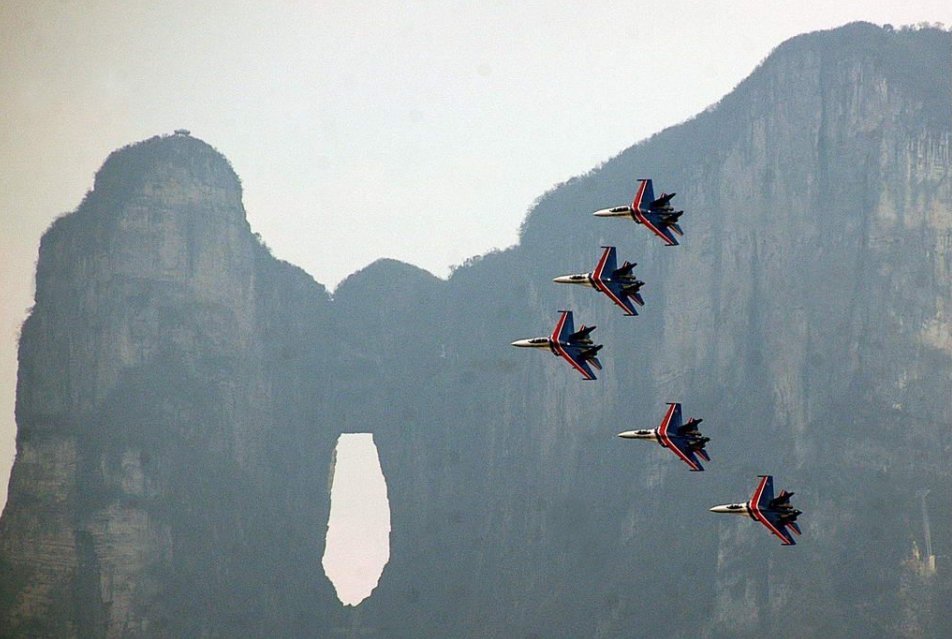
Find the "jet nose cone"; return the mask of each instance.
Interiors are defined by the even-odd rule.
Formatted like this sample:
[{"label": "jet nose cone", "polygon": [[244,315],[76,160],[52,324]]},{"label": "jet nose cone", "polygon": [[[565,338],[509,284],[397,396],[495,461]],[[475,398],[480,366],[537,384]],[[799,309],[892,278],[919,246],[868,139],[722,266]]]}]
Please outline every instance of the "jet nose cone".
[{"label": "jet nose cone", "polygon": [[603,209],[594,212],[593,215],[599,217],[609,217],[613,216],[613,214],[610,209]]},{"label": "jet nose cone", "polygon": [[571,276],[560,276],[553,279],[553,282],[558,283],[572,283],[572,281]]},{"label": "jet nose cone", "polygon": [[720,506],[715,506],[709,509],[710,512],[719,513],[727,513],[732,512],[727,505],[718,505]]},{"label": "jet nose cone", "polygon": [[530,345],[529,340],[527,339],[520,339],[522,340],[518,340],[511,342],[511,345],[515,347],[529,347]]},{"label": "jet nose cone", "polygon": [[620,438],[635,438],[635,431],[625,431],[617,434],[616,436]]}]

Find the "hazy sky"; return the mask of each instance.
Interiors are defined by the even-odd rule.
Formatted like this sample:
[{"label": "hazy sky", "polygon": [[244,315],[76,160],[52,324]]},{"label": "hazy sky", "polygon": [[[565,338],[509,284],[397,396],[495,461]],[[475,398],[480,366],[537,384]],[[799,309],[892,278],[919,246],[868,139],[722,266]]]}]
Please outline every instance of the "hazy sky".
[{"label": "hazy sky", "polygon": [[325,553],[322,562],[325,572],[334,584],[339,599],[347,605],[357,605],[371,594],[389,557],[390,512],[385,481],[372,434],[342,434],[337,444],[330,519],[331,524],[327,532]]},{"label": "hazy sky", "polygon": [[0,245],[3,257],[0,286],[0,504],[6,499],[6,479],[14,453],[14,403],[17,332],[32,301],[33,273],[40,236],[56,215],[75,209],[110,150],[182,126],[226,154],[243,180],[248,219],[280,258],[293,262],[330,287],[380,256],[402,259],[444,276],[465,258],[514,243],[520,222],[535,198],[557,183],[588,170],[646,136],[691,117],[725,95],[783,40],[798,34],[861,20],[897,25],[939,21],[952,26],[952,3],[947,0],[800,2],[681,0],[545,2],[391,2],[128,0],[3,0],[0,5]]}]

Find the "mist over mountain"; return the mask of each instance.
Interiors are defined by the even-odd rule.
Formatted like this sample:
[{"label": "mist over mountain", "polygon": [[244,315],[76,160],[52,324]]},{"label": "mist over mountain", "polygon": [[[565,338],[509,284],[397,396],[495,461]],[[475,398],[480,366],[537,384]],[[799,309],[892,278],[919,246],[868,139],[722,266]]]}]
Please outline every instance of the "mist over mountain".
[{"label": "mist over mountain", "polygon": [[[469,261],[444,281],[412,266],[382,259],[345,280],[332,296],[303,271],[273,258],[245,221],[239,180],[226,159],[202,141],[183,135],[156,137],[112,153],[78,210],[57,220],[43,237],[37,268],[36,303],[21,332],[17,397],[17,457],[0,526],[0,637],[332,636],[350,628],[368,637],[936,637],[950,635],[952,504],[949,430],[952,402],[952,34],[934,29],[896,31],[859,23],[788,40],[722,102],[541,196],[524,222],[519,246]],[[344,432],[373,432],[387,484],[391,511],[391,558],[372,597],[355,609],[341,606],[321,566],[329,507],[328,470],[337,437]],[[713,504],[747,500],[761,472],[795,493],[804,533],[797,547],[784,548],[756,523],[707,513]],[[574,309],[577,321],[596,325],[604,370],[590,383],[552,357],[512,349],[511,340],[549,333],[561,308]],[[666,401],[683,401],[686,414],[702,417],[713,461],[697,474],[657,447],[618,439],[617,431],[657,426]],[[640,225],[591,217],[593,210],[630,201],[637,177],[654,177],[656,189],[674,191],[686,233],[681,246],[668,249]],[[593,290],[552,284],[556,275],[591,270],[605,243],[636,262],[647,306],[630,319]],[[925,489],[936,567],[924,556],[923,497]]]}]

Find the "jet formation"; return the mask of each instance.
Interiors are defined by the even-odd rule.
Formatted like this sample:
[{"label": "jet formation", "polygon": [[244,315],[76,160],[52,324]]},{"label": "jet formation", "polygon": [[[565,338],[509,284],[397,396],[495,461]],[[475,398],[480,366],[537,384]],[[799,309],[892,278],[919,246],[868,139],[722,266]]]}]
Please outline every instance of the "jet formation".
[{"label": "jet formation", "polygon": [[[615,246],[602,246],[603,252],[593,271],[556,277],[553,282],[563,284],[578,284],[591,287],[602,293],[623,310],[626,317],[639,315],[635,305],[645,306],[640,290],[644,283],[632,274],[636,263],[627,260],[618,267]],[[704,420],[693,418],[683,423],[681,402],[667,402],[668,407],[658,428],[625,431],[617,434],[619,438],[652,440],[673,453],[694,471],[704,471],[700,459],[711,462],[705,447],[710,438],[702,435],[696,427]],[[710,512],[743,514],[762,524],[785,545],[795,545],[793,534],[799,535],[801,531],[795,519],[803,513],[790,505],[791,492],[783,491],[774,498],[772,475],[760,475],[761,480],[749,501],[742,504],[729,504],[710,508]],[[603,345],[595,345],[590,335],[596,328],[583,326],[576,332],[571,311],[562,310],[551,335],[513,341],[512,346],[530,348],[546,348],[566,361],[587,380],[596,380],[593,368],[601,370],[602,366],[597,356]],[[684,211],[676,211],[670,203],[676,193],[663,193],[656,200],[651,179],[640,179],[632,204],[595,211],[596,217],[627,217],[650,230],[669,246],[679,245],[676,236],[684,236],[679,220]]]}]

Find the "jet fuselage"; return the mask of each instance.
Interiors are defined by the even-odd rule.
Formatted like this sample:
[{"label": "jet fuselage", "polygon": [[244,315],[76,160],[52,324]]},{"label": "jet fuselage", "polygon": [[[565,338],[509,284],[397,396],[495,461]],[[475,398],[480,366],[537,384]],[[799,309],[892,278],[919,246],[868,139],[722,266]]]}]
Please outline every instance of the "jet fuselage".
[{"label": "jet fuselage", "polygon": [[552,280],[556,283],[564,283],[586,285],[598,290],[598,288],[590,272],[585,274],[576,274],[556,277]]},{"label": "jet fuselage", "polygon": [[621,438],[632,439],[648,439],[660,442],[661,441],[657,429],[643,429],[639,430],[635,430],[620,432],[617,436]]},{"label": "jet fuselage", "polygon": [[[554,278],[552,282],[561,283],[578,284],[591,287],[597,290],[601,290],[592,273],[586,273],[561,276]],[[602,277],[599,281],[604,284],[617,283],[628,288],[635,289],[635,293],[644,283],[632,275],[628,274],[616,278],[606,277]]]},{"label": "jet fuselage", "polygon": [[635,214],[635,211],[629,206],[618,206],[599,210],[593,213],[594,216],[601,217],[628,217],[640,224],[641,222]]},{"label": "jet fuselage", "polygon": [[[512,346],[523,348],[547,348],[556,356],[560,356],[559,347],[563,349],[574,347],[582,347],[591,346],[593,343],[591,339],[586,337],[570,342],[553,340],[549,337],[537,337],[535,338],[518,340],[511,342]],[[602,347],[594,347],[596,351]]]},{"label": "jet fuselage", "polygon": [[510,344],[515,347],[526,348],[547,348],[555,352],[554,342],[548,337],[535,337],[537,338],[523,339],[514,341]]},{"label": "jet fuselage", "polygon": [[750,502],[746,502],[743,504],[733,504],[721,505],[710,508],[710,512],[726,514],[736,514],[745,515],[754,518],[750,506]]},{"label": "jet fuselage", "polygon": [[[664,437],[662,437],[658,429],[641,429],[618,433],[617,437],[629,439],[644,439],[657,441],[662,447],[668,447]],[[668,434],[667,439],[679,439],[687,442],[690,447],[695,448],[703,448],[703,445],[710,439],[699,434],[678,435]]]},{"label": "jet fuselage", "polygon": [[794,521],[802,512],[791,507],[787,507],[753,508],[750,501],[740,504],[731,504],[721,505],[710,508],[710,512],[725,514],[736,514],[745,515],[753,519],[758,520],[754,513],[766,513],[777,514],[783,520]]}]

